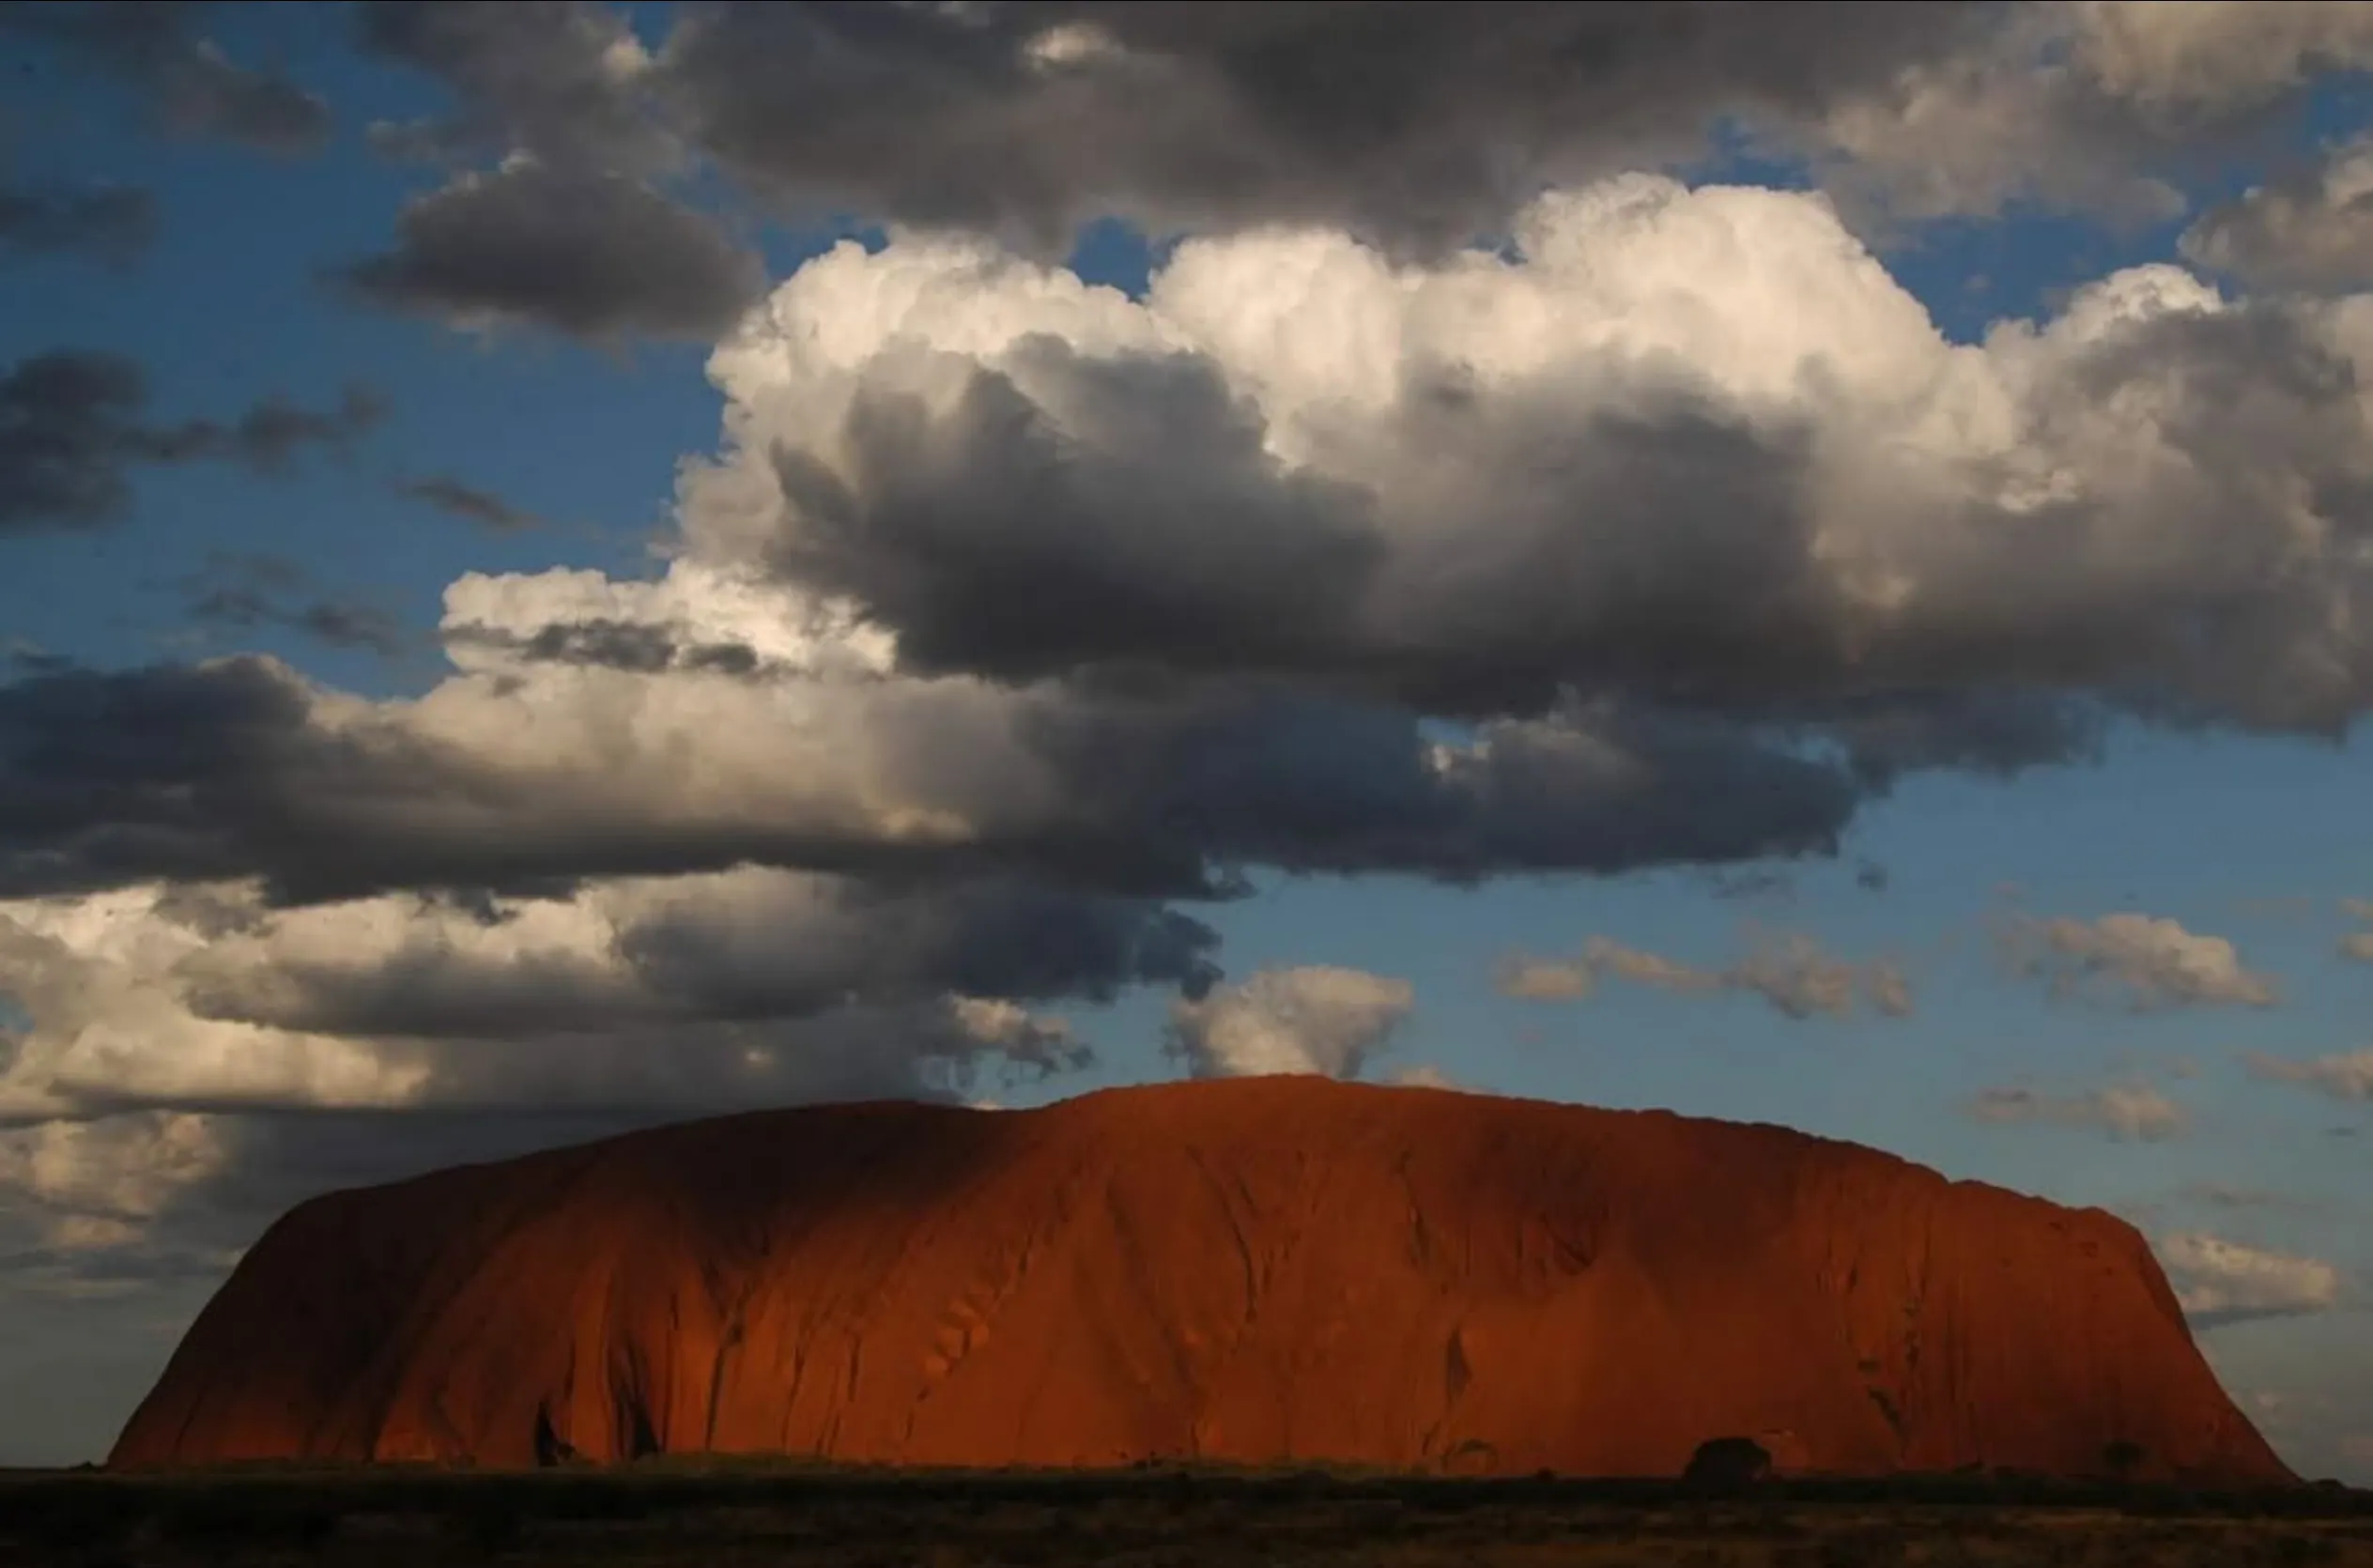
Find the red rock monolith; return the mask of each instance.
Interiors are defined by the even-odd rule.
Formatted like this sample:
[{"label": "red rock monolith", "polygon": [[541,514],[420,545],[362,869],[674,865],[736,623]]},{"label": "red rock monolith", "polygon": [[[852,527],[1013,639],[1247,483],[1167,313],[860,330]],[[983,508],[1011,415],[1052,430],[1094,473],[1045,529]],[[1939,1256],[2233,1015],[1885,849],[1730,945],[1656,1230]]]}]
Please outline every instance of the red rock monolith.
[{"label": "red rock monolith", "polygon": [[682,1125],[305,1202],[270,1228],[204,1311],[115,1448],[114,1466],[256,1459],[430,1460],[500,1466],[692,1451],[781,1453],[858,1463],[1082,1467],[1159,1460],[1349,1463],[1460,1472],[1675,1475],[1706,1439],[1782,1431],[1793,1468],[1856,1473],[1982,1466],[2090,1475],[2112,1442],[2140,1444],[2143,1473],[2225,1483],[2292,1479],[2206,1367],[2146,1242],[2122,1221],[1939,1175],[1876,1151],[1779,1129],[1454,1093],[1281,1078],[1109,1090],[1027,1113],[886,1103],[776,1111]]}]

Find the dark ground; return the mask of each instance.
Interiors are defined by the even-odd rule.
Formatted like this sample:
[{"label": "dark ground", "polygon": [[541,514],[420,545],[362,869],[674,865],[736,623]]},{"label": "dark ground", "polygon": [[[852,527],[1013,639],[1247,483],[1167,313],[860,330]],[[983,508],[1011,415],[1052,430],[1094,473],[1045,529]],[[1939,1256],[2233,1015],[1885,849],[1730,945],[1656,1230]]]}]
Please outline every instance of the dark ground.
[{"label": "dark ground", "polygon": [[1610,1568],[1674,1564],[1697,1568],[1962,1568],[2018,1564],[2223,1568],[2312,1564],[2373,1568],[2373,1493],[2306,1487],[2243,1495],[1965,1477],[1768,1483],[1744,1495],[1712,1496],[1666,1482],[1480,1481],[1307,1472],[886,1473],[662,1461],[614,1469],[498,1474],[405,1468],[215,1470],[122,1476],[95,1472],[0,1472],[0,1565],[113,1568],[318,1563],[333,1568],[468,1568],[477,1564],[794,1565],[841,1568],[1241,1568],[1253,1564],[1378,1565],[1382,1568]]}]

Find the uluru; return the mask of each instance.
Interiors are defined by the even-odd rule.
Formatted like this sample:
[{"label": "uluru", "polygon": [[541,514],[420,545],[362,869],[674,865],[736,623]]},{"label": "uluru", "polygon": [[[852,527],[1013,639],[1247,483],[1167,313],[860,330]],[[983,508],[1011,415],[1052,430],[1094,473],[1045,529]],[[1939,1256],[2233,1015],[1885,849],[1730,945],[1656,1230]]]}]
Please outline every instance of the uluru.
[{"label": "uluru", "polygon": [[886,1102],[770,1111],[674,1126],[308,1201],[272,1225],[199,1316],[112,1453],[116,1468],[254,1459],[451,1462],[501,1467],[709,1451],[902,1465],[1101,1467],[1144,1462],[1348,1463],[1457,1473],[1675,1474],[1708,1438],[1756,1436],[1792,1468],[1853,1474],[1982,1467],[2089,1475],[2117,1444],[2149,1474],[2214,1484],[2285,1482],[2291,1474],[2217,1384],[2143,1237],[2120,1220],[1945,1176],[1876,1150],[1763,1126],[1294,1076],[1108,1089],[1028,1112]]}]

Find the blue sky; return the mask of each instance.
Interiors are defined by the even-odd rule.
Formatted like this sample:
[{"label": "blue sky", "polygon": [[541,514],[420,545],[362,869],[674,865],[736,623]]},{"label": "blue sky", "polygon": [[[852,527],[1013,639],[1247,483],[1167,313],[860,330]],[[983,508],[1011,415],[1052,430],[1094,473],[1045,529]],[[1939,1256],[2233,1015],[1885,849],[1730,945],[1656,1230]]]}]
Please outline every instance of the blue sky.
[{"label": "blue sky", "polygon": [[[2363,1050],[2373,965],[2343,957],[2347,899],[2373,897],[2373,759],[2347,734],[2253,733],[2247,714],[2173,729],[2114,716],[2102,753],[2018,772],[1913,771],[1859,805],[1834,855],[1589,874],[1549,865],[1455,887],[1394,866],[1300,877],[1256,862],[1252,898],[1196,903],[1229,978],[1323,964],[1409,982],[1414,1000],[1369,1046],[1370,1077],[1418,1065],[1491,1091],[1780,1123],[1883,1146],[1946,1171],[2118,1210],[2155,1237],[2202,1232],[2273,1256],[2288,1285],[2202,1340],[2230,1386],[2299,1466],[2373,1483],[2373,1331],[2365,1104],[2250,1070],[2250,1053],[2303,1063]],[[361,301],[329,274],[389,245],[398,210],[455,178],[452,167],[386,157],[368,128],[445,115],[471,90],[355,47],[343,8],[230,8],[193,23],[233,62],[283,73],[328,105],[326,143],[277,152],[161,123],[149,84],[54,38],[0,33],[13,84],[0,149],[7,181],[138,186],[156,200],[156,239],[125,266],[69,249],[0,261],[0,370],[58,348],[117,353],[146,369],[148,421],[229,420],[266,398],[325,408],[358,381],[385,400],[385,416],[344,443],[308,443],[276,474],[227,461],[133,464],[131,505],[100,526],[0,526],[0,633],[26,683],[58,668],[121,672],[239,653],[270,653],[327,689],[374,700],[416,699],[454,675],[436,633],[446,586],[461,576],[578,569],[656,581],[676,526],[679,465],[720,453],[729,398],[704,373],[710,343],[625,331],[585,339],[520,317],[484,332]],[[98,1204],[76,1233],[72,1193],[25,1154],[0,1160],[0,1215],[17,1204],[28,1261],[0,1294],[34,1330],[1,1337],[0,1463],[68,1461],[100,1449],[211,1280],[204,1268],[105,1270],[184,1221],[166,1182]],[[2187,265],[2182,240],[2208,214],[2373,131],[2364,73],[2309,69],[2271,137],[2171,154],[2185,205],[2150,222],[2107,224],[2094,197],[2040,195],[1868,229],[1882,266],[1955,344],[1980,344],[1995,321],[2057,315],[2073,289],[2141,264]],[[1717,974],[1776,933],[1806,936],[1830,954],[1898,963],[1917,992],[1910,1016],[1789,1016],[1750,992],[1667,990],[1600,973],[1587,999],[1552,1003],[1502,995],[1493,976],[1510,953],[1568,958],[1594,936]],[[2125,912],[2224,939],[2279,992],[2273,1005],[2134,1007],[2058,995],[2005,960],[2001,933]],[[723,154],[669,187],[758,249],[769,288],[851,233],[881,249],[886,222],[932,214],[855,209],[858,180],[794,210],[743,203],[749,172]],[[1110,1001],[1048,1001],[1098,1053],[1093,1066],[981,1091],[1017,1104],[1184,1070],[1162,1047],[1175,989],[1139,983]],[[1747,158],[1732,146],[1670,160],[1688,184],[1807,188],[1839,180],[1834,147]],[[1068,265],[1142,299],[1151,248],[1125,219],[1086,229]],[[2115,1086],[2160,1093],[2189,1115],[2176,1135],[2117,1137],[2080,1108]],[[439,510],[402,487],[448,478],[545,522],[507,532]],[[328,640],[296,623],[322,605],[396,641]],[[2023,1118],[1973,1116],[1980,1096],[2023,1089],[2040,1097]],[[245,624],[198,613],[227,591],[259,596]],[[44,1026],[22,976],[0,969],[23,1029]],[[228,1221],[174,1247],[220,1254],[244,1221]],[[673,20],[655,7],[634,16],[655,49]],[[64,1372],[108,1393],[67,1409]],[[2221,276],[2229,299],[2253,298],[2249,279]],[[1348,195],[1312,222],[1368,209]],[[1179,229],[1225,235],[1223,213]],[[164,1095],[143,1115],[192,1114]],[[491,168],[495,146],[458,161]]]}]

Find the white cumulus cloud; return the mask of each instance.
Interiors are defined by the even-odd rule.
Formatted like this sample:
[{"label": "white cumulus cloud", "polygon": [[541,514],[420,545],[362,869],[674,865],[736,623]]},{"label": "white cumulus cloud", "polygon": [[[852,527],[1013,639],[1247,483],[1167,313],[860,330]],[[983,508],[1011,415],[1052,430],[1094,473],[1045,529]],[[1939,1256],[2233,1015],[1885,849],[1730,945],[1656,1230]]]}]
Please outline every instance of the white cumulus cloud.
[{"label": "white cumulus cloud", "polygon": [[1310,966],[1261,971],[1240,984],[1220,988],[1199,1001],[1175,1002],[1170,1023],[1172,1049],[1197,1077],[1310,1074],[1347,1079],[1358,1076],[1369,1058],[1383,1047],[1414,1009],[1414,991],[1407,981],[1350,968]]}]

